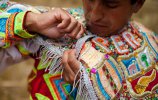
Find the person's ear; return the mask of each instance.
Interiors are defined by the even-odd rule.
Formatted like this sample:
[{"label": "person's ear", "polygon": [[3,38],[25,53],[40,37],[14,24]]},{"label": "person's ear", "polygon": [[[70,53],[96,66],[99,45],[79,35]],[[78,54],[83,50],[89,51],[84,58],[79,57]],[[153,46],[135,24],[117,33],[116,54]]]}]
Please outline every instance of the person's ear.
[{"label": "person's ear", "polygon": [[133,12],[136,13],[140,10],[143,5],[145,1],[146,0],[137,0],[135,4],[133,4]]}]

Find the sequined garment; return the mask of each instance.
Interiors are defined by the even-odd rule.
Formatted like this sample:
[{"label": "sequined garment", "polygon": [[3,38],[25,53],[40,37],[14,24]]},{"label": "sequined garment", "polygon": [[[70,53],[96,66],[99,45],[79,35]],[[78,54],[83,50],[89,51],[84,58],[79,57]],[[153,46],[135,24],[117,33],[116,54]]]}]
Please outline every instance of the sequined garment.
[{"label": "sequined garment", "polygon": [[[129,22],[128,26],[125,27],[118,35],[114,35],[104,38],[103,37],[93,36],[84,42],[82,47],[80,51],[79,60],[84,61],[83,65],[86,69],[88,77],[86,78],[90,79],[97,99],[103,100],[118,99],[116,100],[133,99],[150,99],[158,99],[158,36],[140,24],[136,22]],[[37,13],[42,13],[49,10],[49,8],[39,7],[32,7],[27,5],[23,5],[12,3],[7,2],[1,6],[2,10],[0,14],[0,44],[1,48],[7,48],[7,51],[12,51],[11,52],[16,54],[11,55],[13,60],[22,59],[22,55],[29,55],[33,53],[37,53],[31,56],[35,59],[35,63],[32,72],[29,77],[29,90],[31,95],[29,99],[36,100],[72,100],[76,99],[83,100],[82,96],[78,95],[78,89],[76,88],[72,90],[72,86],[69,84],[64,82],[61,77],[62,71],[58,71],[51,66],[55,66],[62,69],[62,66],[55,62],[60,62],[61,59],[56,58],[58,54],[60,55],[65,50],[76,47],[75,46],[76,41],[71,40],[66,38],[60,41],[52,41],[46,38],[40,38],[43,40],[52,43],[52,46],[44,44],[38,46],[36,43],[37,39],[25,40],[30,38],[35,37],[25,31],[22,27],[23,20],[27,11],[30,10]],[[82,8],[77,9],[67,9],[68,12],[73,15],[76,19],[85,24]],[[4,54],[4,58],[2,60],[3,66],[6,65],[4,50],[1,49],[0,54],[0,59]],[[16,22],[19,21],[19,24],[14,23],[15,28],[5,26],[13,26],[13,22]],[[15,46],[16,40],[21,39]]]}]

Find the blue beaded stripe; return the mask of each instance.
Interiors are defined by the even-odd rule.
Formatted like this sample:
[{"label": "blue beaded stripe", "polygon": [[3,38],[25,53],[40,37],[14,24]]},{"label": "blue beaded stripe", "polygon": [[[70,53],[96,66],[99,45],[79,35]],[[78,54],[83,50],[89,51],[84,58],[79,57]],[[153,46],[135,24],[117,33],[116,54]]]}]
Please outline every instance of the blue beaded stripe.
[{"label": "blue beaded stripe", "polygon": [[157,60],[158,58],[158,52],[156,52],[156,51],[152,45],[151,44],[146,34],[147,33],[141,32],[143,33],[143,37],[144,35],[146,39],[151,48],[153,49],[156,54]]},{"label": "blue beaded stripe", "polygon": [[12,8],[14,9],[10,9],[6,12],[11,13],[21,12],[24,11],[19,8]]},{"label": "blue beaded stripe", "polygon": [[110,64],[110,66],[111,64],[113,68],[117,74],[118,78],[119,76],[120,83],[122,83],[122,79],[121,76],[113,62],[109,60],[107,60]]},{"label": "blue beaded stripe", "polygon": [[54,81],[56,88],[57,89],[60,96],[63,100],[66,100],[66,98],[64,94],[63,95],[63,91],[60,86],[61,84],[61,82],[64,82],[60,79],[58,79],[54,80]]},{"label": "blue beaded stripe", "polygon": [[5,34],[6,27],[6,23],[8,18],[0,18],[0,32],[4,32]]},{"label": "blue beaded stripe", "polygon": [[[104,96],[106,100],[110,100],[111,98],[108,94],[104,89],[104,87],[103,87],[101,82],[100,79],[98,72],[96,74],[96,78],[98,85],[98,86],[100,90]],[[106,83],[105,82],[105,84],[106,84]]]}]

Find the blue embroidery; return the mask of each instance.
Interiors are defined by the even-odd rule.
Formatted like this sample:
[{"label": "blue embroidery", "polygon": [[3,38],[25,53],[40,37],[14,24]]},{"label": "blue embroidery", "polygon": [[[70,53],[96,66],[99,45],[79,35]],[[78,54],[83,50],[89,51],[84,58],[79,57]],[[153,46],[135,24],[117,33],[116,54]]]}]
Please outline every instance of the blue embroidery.
[{"label": "blue embroidery", "polygon": [[[62,84],[62,87],[66,89],[65,91],[64,89],[65,92],[70,93],[72,90],[72,86],[69,84]],[[76,87],[70,95],[70,98],[73,99],[76,97],[77,93],[77,90]]]},{"label": "blue embroidery", "polygon": [[156,51],[152,45],[151,44],[146,34],[147,33],[142,32],[143,36],[145,36],[146,39],[148,43],[152,49],[152,51],[153,49],[156,54],[157,60],[158,58],[158,52],[156,52]]},{"label": "blue embroidery", "polygon": [[4,32],[5,34],[6,24],[7,18],[0,18],[0,32]]},{"label": "blue embroidery", "polygon": [[24,11],[18,8],[14,8],[9,10],[6,12],[11,13],[21,12]]},{"label": "blue embroidery", "polygon": [[[96,77],[98,85],[98,86],[100,90],[104,96],[106,100],[110,100],[111,98],[104,89],[104,87],[103,87],[101,82],[100,79],[98,72],[96,73]],[[106,85],[106,82],[105,83]]]},{"label": "blue embroidery", "polygon": [[117,74],[121,83],[122,83],[122,79],[121,76],[116,67],[113,63],[112,61],[108,60],[108,61],[110,64],[110,66],[111,64]]},{"label": "blue embroidery", "polygon": [[[55,83],[55,88],[57,88],[59,94],[62,99],[63,100],[67,100],[67,98],[64,93],[65,92],[71,93],[69,92],[72,90],[72,86],[69,84],[66,85],[63,81],[65,80],[61,79],[56,79],[52,81]],[[75,89],[70,96],[72,97],[69,97],[74,99],[76,97],[77,89]],[[66,90],[62,89],[65,87]]]},{"label": "blue embroidery", "polygon": [[126,67],[127,70],[129,75],[132,75],[140,71],[140,69],[136,60],[133,56],[132,58],[131,58],[127,60],[122,60],[122,61]]}]

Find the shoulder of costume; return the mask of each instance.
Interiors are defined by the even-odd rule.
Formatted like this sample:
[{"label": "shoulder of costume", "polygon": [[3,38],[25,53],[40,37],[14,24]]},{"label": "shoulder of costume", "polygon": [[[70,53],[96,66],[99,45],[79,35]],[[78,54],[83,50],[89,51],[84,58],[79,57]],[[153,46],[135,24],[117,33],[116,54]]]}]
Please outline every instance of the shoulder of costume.
[{"label": "shoulder of costume", "polygon": [[134,21],[132,22],[131,22],[138,30],[142,35],[144,39],[149,43],[147,44],[152,44],[150,45],[154,47],[154,48],[157,52],[158,54],[158,34],[149,29],[142,24],[138,22]]},{"label": "shoulder of costume", "polygon": [[131,23],[140,31],[146,33],[148,35],[154,35],[157,34],[142,24],[136,21],[132,21]]}]

